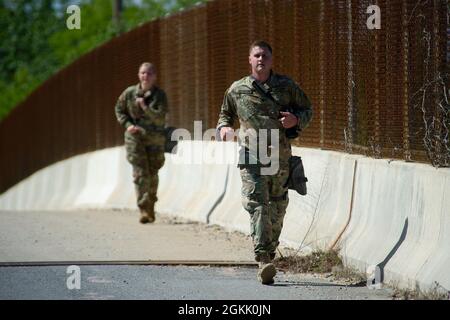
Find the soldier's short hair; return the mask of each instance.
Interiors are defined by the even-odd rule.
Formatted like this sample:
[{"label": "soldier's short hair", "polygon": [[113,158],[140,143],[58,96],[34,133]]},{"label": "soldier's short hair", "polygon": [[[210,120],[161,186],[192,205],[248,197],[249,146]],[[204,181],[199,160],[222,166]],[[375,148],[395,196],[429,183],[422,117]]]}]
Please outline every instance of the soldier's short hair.
[{"label": "soldier's short hair", "polygon": [[265,48],[270,51],[271,55],[272,53],[272,48],[269,43],[263,40],[257,40],[253,42],[252,42],[249,48],[249,54],[254,47],[258,47]]},{"label": "soldier's short hair", "polygon": [[142,67],[146,67],[147,69],[156,73],[156,68],[154,64],[149,62],[146,62],[142,63],[139,67],[139,71]]}]

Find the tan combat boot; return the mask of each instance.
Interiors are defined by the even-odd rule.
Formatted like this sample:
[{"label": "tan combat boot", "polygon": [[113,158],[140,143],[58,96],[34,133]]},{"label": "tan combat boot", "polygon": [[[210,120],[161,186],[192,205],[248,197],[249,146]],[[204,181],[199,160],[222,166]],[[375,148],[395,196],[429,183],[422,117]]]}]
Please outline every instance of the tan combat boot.
[{"label": "tan combat boot", "polygon": [[144,224],[149,223],[153,223],[155,221],[155,217],[153,212],[151,212],[151,213],[141,209],[140,223]]},{"label": "tan combat boot", "polygon": [[258,279],[261,283],[267,285],[275,283],[273,278],[274,278],[276,274],[276,269],[274,265],[272,264],[270,259],[268,255],[264,255],[259,258],[259,266]]}]

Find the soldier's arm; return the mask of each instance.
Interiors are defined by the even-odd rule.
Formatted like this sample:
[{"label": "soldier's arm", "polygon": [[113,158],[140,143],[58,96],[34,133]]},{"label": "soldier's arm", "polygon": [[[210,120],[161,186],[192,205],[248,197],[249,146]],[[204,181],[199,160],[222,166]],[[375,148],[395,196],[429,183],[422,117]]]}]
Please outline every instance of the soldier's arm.
[{"label": "soldier's arm", "polygon": [[133,120],[129,114],[126,108],[126,96],[127,92],[125,90],[119,97],[115,106],[115,111],[116,117],[119,123],[126,129],[131,126],[134,125]]},{"label": "soldier's arm", "polygon": [[292,106],[294,115],[298,118],[298,122],[297,127],[300,130],[305,129],[309,124],[312,118],[312,106],[310,101],[306,94],[301,90],[299,86],[294,83],[292,87],[292,94],[293,102]]},{"label": "soldier's arm", "polygon": [[233,127],[234,122],[237,116],[236,111],[236,107],[235,102],[231,94],[230,95],[230,90],[228,89],[225,94],[223,102],[219,116],[217,127],[217,131],[218,129],[220,132],[220,128],[225,127]]}]

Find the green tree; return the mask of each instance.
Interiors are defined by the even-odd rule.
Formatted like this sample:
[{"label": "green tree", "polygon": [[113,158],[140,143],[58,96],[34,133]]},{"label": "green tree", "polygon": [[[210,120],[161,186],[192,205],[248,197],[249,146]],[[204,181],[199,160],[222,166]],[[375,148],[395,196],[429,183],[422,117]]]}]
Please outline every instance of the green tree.
[{"label": "green tree", "polygon": [[[123,32],[128,31],[143,23],[184,7],[188,7],[198,2],[203,2],[207,0],[123,0],[124,9],[122,13],[120,31],[112,20],[112,0],[0,0],[0,119],[4,118],[15,106],[26,98],[37,86],[63,67],[71,63],[82,55]],[[68,30],[66,26],[67,13],[66,8],[71,4],[76,4],[80,6],[81,12],[81,29]]]},{"label": "green tree", "polygon": [[112,38],[115,34],[114,25],[112,21],[112,1],[91,1],[85,0],[80,2],[81,14],[81,28],[70,30],[65,28],[53,34],[48,40],[53,50],[53,54],[60,63],[60,67],[69,64],[82,55],[90,50]]},{"label": "green tree", "polygon": [[55,2],[51,0],[22,0],[12,1],[0,0],[0,115],[2,119],[16,104],[22,100],[43,81],[56,71],[58,62],[52,53],[52,49],[47,39],[61,27],[62,17],[57,17],[53,6]]}]

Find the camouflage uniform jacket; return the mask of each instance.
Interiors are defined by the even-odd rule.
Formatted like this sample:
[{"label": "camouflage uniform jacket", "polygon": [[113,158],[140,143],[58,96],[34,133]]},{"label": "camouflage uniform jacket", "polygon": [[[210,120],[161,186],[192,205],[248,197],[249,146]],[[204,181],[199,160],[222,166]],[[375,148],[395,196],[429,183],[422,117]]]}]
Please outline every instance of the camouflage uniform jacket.
[{"label": "camouflage uniform jacket", "polygon": [[221,109],[217,127],[219,131],[221,127],[227,126],[233,127],[235,118],[238,118],[240,123],[239,138],[241,146],[249,148],[248,141],[243,138],[247,135],[246,131],[250,129],[255,129],[257,133],[259,129],[279,129],[279,133],[280,161],[287,161],[291,154],[291,149],[289,140],[285,137],[285,131],[279,119],[279,115],[282,108],[289,105],[293,108],[293,113],[299,120],[297,125],[300,130],[306,128],[312,117],[312,110],[310,100],[294,81],[286,76],[277,74],[272,72],[269,78],[264,84],[259,84],[269,91],[276,103],[256,90],[252,84],[256,80],[251,76],[247,76],[233,83],[226,92]]},{"label": "camouflage uniform jacket", "polygon": [[[165,138],[164,133],[164,129],[166,125],[166,115],[168,111],[168,106],[166,94],[163,90],[155,86],[144,92],[140,87],[140,83],[129,87],[123,91],[123,92],[119,97],[115,107],[115,112],[117,120],[123,127],[127,128],[132,125],[136,125],[144,129],[146,133],[141,133],[135,136],[145,140],[152,140],[152,144],[164,144]],[[145,106],[143,109],[135,100],[139,97],[144,98]]]}]

